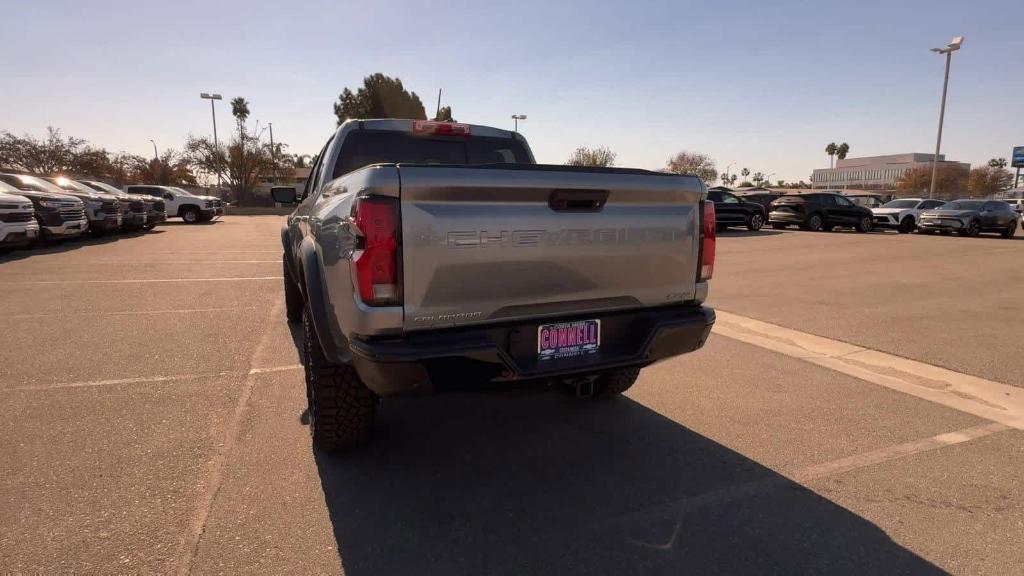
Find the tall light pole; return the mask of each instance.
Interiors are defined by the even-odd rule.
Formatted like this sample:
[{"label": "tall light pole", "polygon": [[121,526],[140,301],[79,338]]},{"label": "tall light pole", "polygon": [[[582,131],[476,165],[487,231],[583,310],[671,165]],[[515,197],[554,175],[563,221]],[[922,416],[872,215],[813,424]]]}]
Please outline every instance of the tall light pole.
[{"label": "tall light pole", "polygon": [[941,54],[945,54],[946,58],[945,63],[945,69],[942,93],[937,137],[935,153],[933,157],[932,166],[931,181],[929,193],[929,198],[933,198],[935,193],[937,176],[937,164],[940,151],[945,106],[946,102],[949,73],[952,52],[960,49],[964,40],[963,36],[957,36],[944,48],[932,48],[931,51]]},{"label": "tall light pole", "polygon": [[520,120],[524,120],[528,119],[526,115],[520,115],[514,114],[510,117],[515,120],[514,132],[518,133],[518,121]]},{"label": "tall light pole", "polygon": [[727,166],[725,173],[726,179],[726,184],[728,184],[729,174],[731,167],[735,162],[730,162]]},{"label": "tall light pole", "polygon": [[771,182],[770,180],[771,176],[775,175],[775,173],[773,172],[771,173],[770,173],[766,176],[764,181],[768,183],[768,186],[770,186]]},{"label": "tall light pole", "polygon": [[[215,149],[215,162],[219,157],[219,146],[217,134],[215,111],[214,101],[223,99],[222,98],[221,94],[201,93],[200,98],[210,100],[211,106],[211,111],[213,122],[213,129]],[[221,184],[220,171],[219,165],[216,170],[217,174],[217,187],[219,192]]]},{"label": "tall light pole", "polygon": [[155,140],[152,139],[148,140],[152,143],[154,152],[154,161],[158,161],[158,157],[157,146],[154,141]]},{"label": "tall light pole", "polygon": [[272,167],[272,175],[276,180],[276,150],[274,146],[274,141],[273,134],[272,123],[268,122],[271,149]]}]

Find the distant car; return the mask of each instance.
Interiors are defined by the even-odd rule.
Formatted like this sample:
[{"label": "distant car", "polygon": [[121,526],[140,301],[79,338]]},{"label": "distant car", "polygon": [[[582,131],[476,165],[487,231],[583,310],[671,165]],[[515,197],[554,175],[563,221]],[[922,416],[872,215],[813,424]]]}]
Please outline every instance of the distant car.
[{"label": "distant car", "polygon": [[880,207],[885,203],[885,199],[881,195],[873,194],[843,194],[855,204],[871,209]]},{"label": "distant car", "polygon": [[767,213],[764,207],[757,203],[748,201],[729,192],[716,190],[708,190],[708,200],[715,203],[716,217],[716,225],[720,231],[732,226],[745,226],[748,230],[755,231],[760,230],[767,219]]},{"label": "distant car", "polygon": [[773,228],[782,229],[794,224],[805,230],[818,231],[829,231],[838,226],[851,227],[862,233],[871,231],[873,226],[873,216],[870,209],[855,204],[842,194],[833,192],[816,192],[812,193],[785,195],[772,202],[768,218]]},{"label": "distant car", "polygon": [[890,201],[877,208],[871,209],[874,216],[874,226],[878,228],[896,229],[900,233],[909,233],[914,231],[920,218],[920,213],[925,210],[935,209],[943,205],[945,201],[940,200],[916,198],[903,198]]},{"label": "distant car", "polygon": [[62,189],[34,176],[15,174],[0,174],[0,180],[17,189],[19,195],[28,198],[34,206],[35,216],[40,228],[40,238],[44,240],[66,239],[80,236],[89,228],[83,202],[77,197],[65,194]]},{"label": "distant car", "polygon": [[148,214],[151,202],[144,198],[131,196],[121,190],[102,182],[81,180],[79,183],[99,192],[110,194],[118,198],[121,204],[123,213],[122,230],[133,231],[153,228],[149,224]]},{"label": "distant car", "polygon": [[224,214],[223,205],[220,199],[209,196],[197,196],[183,189],[176,187],[153,185],[129,185],[125,187],[125,192],[131,195],[152,197],[165,202],[167,218],[180,217],[187,223],[192,224],[209,221]]},{"label": "distant car", "polygon": [[1007,199],[1003,200],[1008,204],[1019,214],[1024,213],[1024,199]]},{"label": "distant car", "polygon": [[58,177],[40,177],[44,180],[62,189],[64,193],[78,197],[84,203],[90,231],[97,236],[101,236],[119,229],[123,221],[123,210],[117,197],[113,195],[98,191],[68,178],[60,176]]},{"label": "distant car", "polygon": [[737,193],[737,196],[748,202],[759,204],[765,208],[766,213],[768,212],[771,202],[783,196],[785,194],[779,192],[763,191],[751,191],[753,192]]},{"label": "distant car", "polygon": [[35,220],[33,204],[27,197],[19,194],[17,189],[0,181],[0,254],[10,248],[28,245],[35,241],[39,232],[39,226]]},{"label": "distant car", "polygon": [[939,208],[923,212],[918,227],[920,232],[931,234],[937,231],[947,234],[956,232],[962,236],[974,237],[983,232],[998,232],[1005,238],[1011,238],[1015,235],[1018,225],[1019,216],[1006,202],[994,200],[968,199],[949,201]]}]

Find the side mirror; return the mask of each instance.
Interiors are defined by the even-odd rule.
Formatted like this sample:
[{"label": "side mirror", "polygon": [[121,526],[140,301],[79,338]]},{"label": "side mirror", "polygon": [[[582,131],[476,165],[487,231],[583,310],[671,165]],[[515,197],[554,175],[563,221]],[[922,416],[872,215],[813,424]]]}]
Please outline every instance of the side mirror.
[{"label": "side mirror", "polygon": [[271,187],[271,196],[275,202],[283,204],[295,204],[297,196],[296,189],[292,187]]}]

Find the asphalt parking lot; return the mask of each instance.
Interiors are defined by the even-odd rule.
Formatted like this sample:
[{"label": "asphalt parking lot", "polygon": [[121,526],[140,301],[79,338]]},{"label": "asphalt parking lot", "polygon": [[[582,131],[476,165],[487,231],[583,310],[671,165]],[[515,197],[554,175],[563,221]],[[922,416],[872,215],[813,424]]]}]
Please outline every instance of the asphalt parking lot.
[{"label": "asphalt parking lot", "polygon": [[376,574],[899,573],[1020,573],[1024,558],[1024,418],[1024,239],[778,231],[721,233],[710,304],[723,313],[704,350],[648,368],[625,398],[587,403],[558,394],[458,395],[384,402],[374,445],[351,456],[326,456],[310,449],[296,330],[285,323],[278,232],[281,216],[230,216],[208,225],[169,224],[142,236],[85,241],[0,256],[0,312],[5,321],[0,336],[0,571],[16,573],[317,573]]}]

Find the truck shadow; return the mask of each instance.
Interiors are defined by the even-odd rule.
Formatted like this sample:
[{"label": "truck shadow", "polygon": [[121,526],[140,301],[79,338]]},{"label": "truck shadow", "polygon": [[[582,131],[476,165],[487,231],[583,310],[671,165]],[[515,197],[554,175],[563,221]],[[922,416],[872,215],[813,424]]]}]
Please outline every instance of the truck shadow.
[{"label": "truck shadow", "polygon": [[314,453],[344,572],[351,575],[412,574],[545,574],[818,573],[839,574],[890,573],[939,574],[942,570],[897,544],[874,524],[763,466],[627,398],[590,402],[547,394],[507,396],[455,395],[424,399],[388,400],[382,405],[374,444],[350,456]]}]

